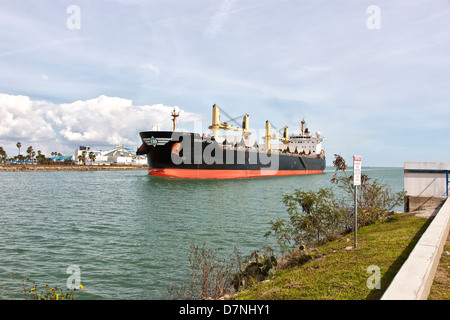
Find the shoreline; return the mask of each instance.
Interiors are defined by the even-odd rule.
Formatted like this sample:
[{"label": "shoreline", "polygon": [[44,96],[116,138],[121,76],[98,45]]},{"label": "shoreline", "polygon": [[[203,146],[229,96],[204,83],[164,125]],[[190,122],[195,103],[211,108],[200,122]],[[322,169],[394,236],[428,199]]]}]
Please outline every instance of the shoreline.
[{"label": "shoreline", "polygon": [[149,166],[135,165],[60,165],[56,164],[52,165],[27,164],[21,165],[12,165],[9,164],[5,165],[0,165],[0,172],[20,172],[43,171],[111,171],[134,170],[147,170]]}]

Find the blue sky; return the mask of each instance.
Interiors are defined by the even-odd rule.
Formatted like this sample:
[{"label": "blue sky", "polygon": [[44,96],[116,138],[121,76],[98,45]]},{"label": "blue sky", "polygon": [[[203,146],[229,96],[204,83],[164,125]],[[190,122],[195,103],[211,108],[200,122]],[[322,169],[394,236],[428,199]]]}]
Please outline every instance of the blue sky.
[{"label": "blue sky", "polygon": [[[140,144],[138,132],[150,129],[157,123],[169,130],[168,114],[175,107],[181,109],[186,117],[180,117],[180,126],[190,129],[194,120],[201,120],[205,129],[211,120],[211,107],[215,103],[235,117],[249,112],[251,127],[259,131],[267,119],[279,128],[288,125],[291,133],[297,131],[304,116],[311,131],[320,130],[325,139],[324,145],[330,165],[334,153],[341,153],[349,162],[353,154],[363,155],[363,166],[403,166],[404,161],[450,162],[450,0],[375,1],[227,0],[220,1],[182,0],[141,1],[135,0],[95,1],[24,1],[0,0],[0,143],[11,156],[17,153],[16,142],[48,152],[57,151],[70,154],[78,145],[111,146],[120,142],[134,148]],[[72,4],[79,8],[79,25],[69,9]],[[379,11],[367,10],[374,5]]]}]

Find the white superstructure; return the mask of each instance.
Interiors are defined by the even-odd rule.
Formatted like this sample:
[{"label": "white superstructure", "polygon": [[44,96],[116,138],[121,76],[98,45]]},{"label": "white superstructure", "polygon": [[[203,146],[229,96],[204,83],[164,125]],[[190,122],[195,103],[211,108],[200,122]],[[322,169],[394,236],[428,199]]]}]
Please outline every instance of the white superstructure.
[{"label": "white superstructure", "polygon": [[311,134],[306,126],[304,118],[301,122],[301,130],[300,134],[291,134],[289,137],[289,141],[288,146],[290,152],[295,152],[296,149],[298,154],[299,153],[318,155],[323,153],[322,142],[324,139],[318,130],[314,136]]}]

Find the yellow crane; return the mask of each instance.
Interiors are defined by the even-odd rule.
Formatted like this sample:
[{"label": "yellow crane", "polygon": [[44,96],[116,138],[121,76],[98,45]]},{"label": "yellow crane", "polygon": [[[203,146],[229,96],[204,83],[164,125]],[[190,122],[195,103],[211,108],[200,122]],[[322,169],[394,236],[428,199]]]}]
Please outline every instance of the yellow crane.
[{"label": "yellow crane", "polygon": [[211,135],[215,137],[218,137],[218,131],[221,130],[228,130],[239,131],[243,132],[244,138],[248,140],[248,136],[252,133],[249,130],[249,115],[245,114],[243,118],[243,123],[242,127],[238,127],[231,125],[230,125],[225,122],[221,123],[220,120],[219,108],[215,103],[213,106],[212,121],[212,125],[208,127],[211,131]]},{"label": "yellow crane", "polygon": [[288,126],[285,126],[284,128],[283,137],[278,136],[274,134],[271,134],[271,124],[269,120],[267,120],[266,123],[266,135],[264,138],[266,142],[266,149],[269,150],[271,149],[271,140],[273,139],[282,141],[284,144],[288,144],[290,141],[288,137]]}]

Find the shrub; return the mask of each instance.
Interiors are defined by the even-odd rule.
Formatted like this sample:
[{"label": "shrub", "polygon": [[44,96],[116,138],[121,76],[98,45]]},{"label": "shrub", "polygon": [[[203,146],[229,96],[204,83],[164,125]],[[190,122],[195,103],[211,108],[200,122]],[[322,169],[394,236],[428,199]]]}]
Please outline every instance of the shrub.
[{"label": "shrub", "polygon": [[289,221],[279,219],[269,222],[272,226],[271,230],[264,235],[267,237],[273,233],[277,238],[277,242],[283,252],[294,247],[297,247],[314,242],[319,242],[323,239],[328,239],[333,238],[342,231],[344,211],[338,206],[338,202],[333,192],[332,188],[321,188],[317,192],[309,190],[305,191],[298,189],[292,194],[285,194],[283,201],[286,206],[289,217]]},{"label": "shrub", "polygon": [[251,286],[254,282],[259,282],[270,276],[274,275],[276,268],[278,263],[276,258],[271,254],[268,253],[264,254],[260,254],[255,250],[250,256],[241,266],[239,272],[235,273],[232,278],[231,282],[235,290],[238,291],[240,287],[244,287]]},{"label": "shrub", "polygon": [[218,250],[209,248],[204,243],[202,247],[191,244],[191,248],[189,253],[190,277],[188,281],[184,282],[177,286],[171,286],[169,289],[170,299],[186,299],[199,300],[217,299],[231,292],[231,279],[236,269],[239,270],[240,261],[237,253],[235,258],[224,258],[219,261],[218,254]]}]

